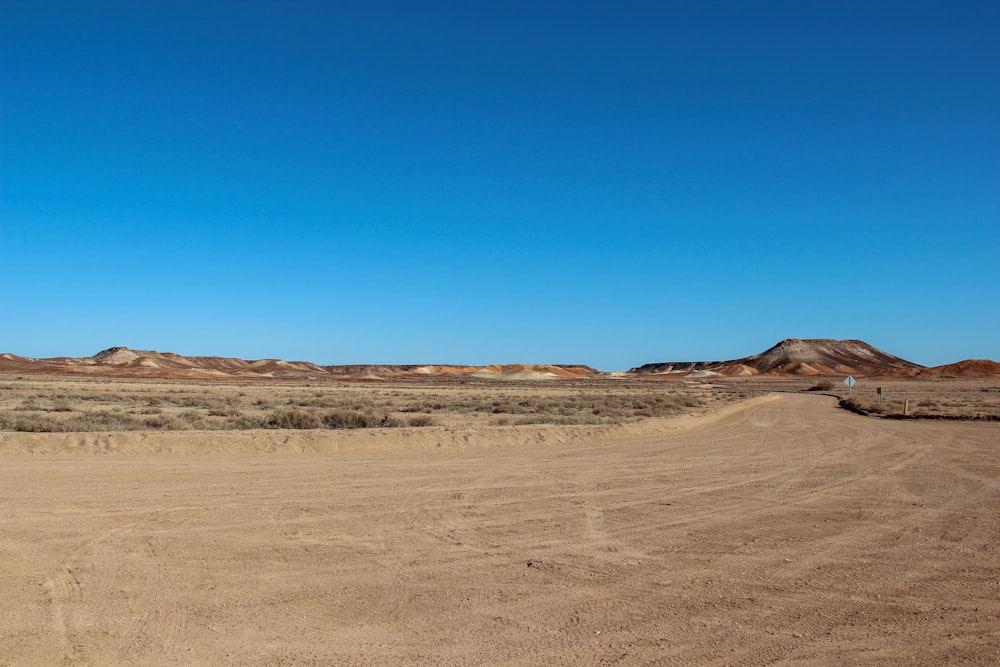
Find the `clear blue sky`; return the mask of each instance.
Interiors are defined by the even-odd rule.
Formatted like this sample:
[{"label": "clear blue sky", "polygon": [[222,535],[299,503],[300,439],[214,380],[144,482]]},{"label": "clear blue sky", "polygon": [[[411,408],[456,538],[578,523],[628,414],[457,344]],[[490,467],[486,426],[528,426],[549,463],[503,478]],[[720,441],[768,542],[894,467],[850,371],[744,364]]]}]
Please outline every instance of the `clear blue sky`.
[{"label": "clear blue sky", "polygon": [[30,356],[86,356],[113,345],[190,354],[302,359],[323,363],[586,363],[608,371],[663,360],[728,359],[756,353],[785,337],[859,338],[911,361],[931,365],[1000,355],[1000,2],[906,1],[671,2],[177,2],[4,2],[0,3],[0,351]]}]

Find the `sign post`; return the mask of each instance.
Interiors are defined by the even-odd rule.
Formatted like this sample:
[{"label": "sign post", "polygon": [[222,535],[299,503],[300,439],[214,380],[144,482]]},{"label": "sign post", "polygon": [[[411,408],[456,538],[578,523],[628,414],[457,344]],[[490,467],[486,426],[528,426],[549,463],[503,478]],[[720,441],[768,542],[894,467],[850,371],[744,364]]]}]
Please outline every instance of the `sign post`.
[{"label": "sign post", "polygon": [[849,375],[844,381],[849,388],[849,398],[853,398],[853,386],[857,383],[854,377]]}]

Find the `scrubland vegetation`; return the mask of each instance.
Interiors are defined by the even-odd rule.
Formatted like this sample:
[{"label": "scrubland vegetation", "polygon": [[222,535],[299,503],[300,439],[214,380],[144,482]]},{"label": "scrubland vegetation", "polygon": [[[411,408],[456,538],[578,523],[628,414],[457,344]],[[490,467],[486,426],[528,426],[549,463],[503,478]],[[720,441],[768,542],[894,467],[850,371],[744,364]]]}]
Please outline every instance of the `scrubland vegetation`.
[{"label": "scrubland vegetation", "polygon": [[[575,425],[610,424],[703,412],[769,391],[818,391],[849,397],[843,383],[830,381],[772,381],[759,378],[749,381],[706,383],[675,381],[594,381],[431,383],[300,383],[288,382],[218,383],[182,381],[121,381],[11,377],[0,379],[0,430],[30,432],[295,429],[348,429],[418,427],[478,427],[547,424]],[[1000,385],[994,380],[952,380],[929,382],[865,379],[854,388],[850,407],[875,415],[951,418],[1000,419]],[[883,386],[885,402],[876,402],[876,386]]]},{"label": "scrubland vegetation", "polygon": [[897,382],[884,387],[883,400],[879,402],[876,393],[872,390],[861,392],[855,391],[851,397],[844,399],[843,406],[856,412],[886,417],[905,417],[939,419],[1000,420],[1000,386],[994,382],[984,382],[953,380],[949,381],[907,383]]},{"label": "scrubland vegetation", "polygon": [[756,395],[754,391],[741,388],[675,383],[571,382],[532,382],[446,385],[391,383],[372,385],[357,384],[136,382],[13,378],[0,382],[0,430],[35,432],[175,430],[333,429],[451,426],[492,426],[538,424],[608,424],[701,411]]}]

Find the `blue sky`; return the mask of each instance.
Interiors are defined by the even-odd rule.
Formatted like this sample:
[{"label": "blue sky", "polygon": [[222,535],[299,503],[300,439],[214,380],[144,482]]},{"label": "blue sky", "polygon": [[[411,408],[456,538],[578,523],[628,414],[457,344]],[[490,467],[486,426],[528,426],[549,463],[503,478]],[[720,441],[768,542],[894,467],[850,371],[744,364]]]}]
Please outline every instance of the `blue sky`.
[{"label": "blue sky", "polygon": [[755,353],[786,337],[858,338],[915,362],[933,365],[975,357],[1000,358],[1000,4],[996,2],[138,2],[6,2],[0,3],[0,350],[28,356],[86,356],[113,345],[190,354],[302,359],[323,363],[585,363],[608,371],[663,360],[728,359]]}]

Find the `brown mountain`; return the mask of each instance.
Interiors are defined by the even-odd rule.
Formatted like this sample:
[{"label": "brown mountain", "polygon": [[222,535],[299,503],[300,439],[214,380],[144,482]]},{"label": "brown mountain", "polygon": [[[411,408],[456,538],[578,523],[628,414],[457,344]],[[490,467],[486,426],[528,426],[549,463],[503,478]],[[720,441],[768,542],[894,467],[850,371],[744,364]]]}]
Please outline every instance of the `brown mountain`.
[{"label": "brown mountain", "polygon": [[766,351],[747,357],[728,361],[666,362],[648,364],[629,370],[634,374],[733,375],[840,375],[847,374],[870,375],[894,375],[911,376],[921,371],[924,367],[887,353],[859,340],[805,339],[785,339]]},{"label": "brown mountain", "polygon": [[370,364],[335,366],[321,366],[310,362],[273,359],[249,360],[228,357],[190,356],[146,350],[133,350],[126,347],[112,347],[89,357],[64,357],[36,359],[7,354],[0,355],[0,371],[20,373],[152,379],[252,380],[282,379],[287,380],[359,380],[366,381],[399,378],[421,379],[470,378],[515,380],[531,379],[536,380],[584,378],[602,375],[598,370],[582,365],[521,364],[482,366],[442,365],[380,365]]},{"label": "brown mountain", "polygon": [[[247,360],[232,357],[184,356],[168,352],[112,347],[89,357],[28,358],[10,354],[0,354],[0,372],[16,374],[36,374],[147,379],[242,380],[326,380],[371,381],[399,379],[442,381],[463,379],[542,380],[596,378],[608,376],[586,365],[520,364],[477,366],[453,365],[381,365],[371,364],[324,366],[309,362],[273,359]],[[633,368],[627,373],[636,378],[646,375],[711,376],[790,375],[794,376],[845,375],[914,377],[927,379],[1000,377],[1000,363],[988,360],[967,360],[942,366],[927,368],[894,356],[858,340],[788,339],[759,354],[728,361],[660,362]]]}]

